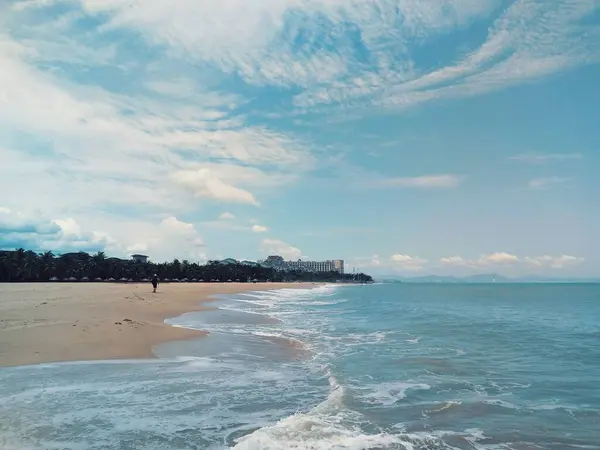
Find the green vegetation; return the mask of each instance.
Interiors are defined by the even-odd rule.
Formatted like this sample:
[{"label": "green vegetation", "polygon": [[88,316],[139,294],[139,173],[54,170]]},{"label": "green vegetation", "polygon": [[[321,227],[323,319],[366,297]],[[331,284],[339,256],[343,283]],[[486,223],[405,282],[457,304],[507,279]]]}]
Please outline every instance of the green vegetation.
[{"label": "green vegetation", "polygon": [[14,251],[0,251],[0,282],[84,281],[146,281],[156,272],[161,281],[190,281],[219,282],[238,281],[242,282],[255,281],[307,281],[324,282],[349,281],[372,282],[372,278],[365,274],[349,274],[341,275],[337,272],[317,273],[298,271],[282,271],[245,263],[222,263],[218,261],[210,261],[202,265],[184,260],[161,263],[143,263],[107,257],[102,252],[92,255],[82,252],[65,254],[57,256],[50,252],[41,254],[21,249]]}]

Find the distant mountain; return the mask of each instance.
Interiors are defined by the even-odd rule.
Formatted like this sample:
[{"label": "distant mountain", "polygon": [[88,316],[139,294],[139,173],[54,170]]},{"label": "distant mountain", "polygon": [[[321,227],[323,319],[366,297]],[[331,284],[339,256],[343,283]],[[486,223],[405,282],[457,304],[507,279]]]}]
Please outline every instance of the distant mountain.
[{"label": "distant mountain", "polygon": [[464,281],[459,278],[451,276],[444,276],[430,275],[428,276],[417,277],[409,278],[402,278],[401,280],[402,282],[423,283],[459,283]]},{"label": "distant mountain", "polygon": [[566,278],[555,278],[536,276],[531,276],[515,278],[510,278],[497,274],[479,274],[463,277],[445,276],[431,275],[419,277],[413,277],[409,278],[394,276],[390,276],[378,277],[378,280],[386,282],[421,283],[438,283],[442,284],[461,283],[599,283],[600,279]]},{"label": "distant mountain", "polygon": [[406,278],[401,279],[402,282],[415,283],[495,283],[503,283],[511,281],[507,278],[498,274],[478,274],[465,277],[444,276],[432,275],[420,277]]}]

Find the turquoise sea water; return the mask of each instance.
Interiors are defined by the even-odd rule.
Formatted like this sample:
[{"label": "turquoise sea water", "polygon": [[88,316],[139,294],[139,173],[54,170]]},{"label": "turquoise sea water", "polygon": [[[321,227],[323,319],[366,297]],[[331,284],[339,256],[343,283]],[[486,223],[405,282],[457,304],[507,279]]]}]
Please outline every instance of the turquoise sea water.
[{"label": "turquoise sea water", "polygon": [[600,449],[600,285],[432,285],[386,284],[369,286],[327,286],[314,289],[247,293],[215,300],[215,311],[185,314],[168,322],[174,325],[210,330],[210,336],[201,340],[167,344],[155,349],[161,360],[79,363],[0,369],[0,449],[204,449],[384,449]]}]

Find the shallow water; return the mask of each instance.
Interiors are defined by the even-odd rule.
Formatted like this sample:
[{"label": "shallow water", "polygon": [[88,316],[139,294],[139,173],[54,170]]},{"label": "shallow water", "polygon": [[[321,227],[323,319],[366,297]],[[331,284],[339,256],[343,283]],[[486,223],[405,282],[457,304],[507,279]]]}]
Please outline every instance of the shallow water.
[{"label": "shallow water", "polygon": [[389,284],[369,286],[329,286],[308,290],[287,290],[249,293],[217,299],[214,311],[187,314],[169,321],[172,325],[210,330],[210,336],[199,340],[161,345],[156,350],[160,360],[55,364],[0,370],[0,448],[31,449],[147,448],[328,449],[551,449],[600,448],[600,285],[423,285]]}]

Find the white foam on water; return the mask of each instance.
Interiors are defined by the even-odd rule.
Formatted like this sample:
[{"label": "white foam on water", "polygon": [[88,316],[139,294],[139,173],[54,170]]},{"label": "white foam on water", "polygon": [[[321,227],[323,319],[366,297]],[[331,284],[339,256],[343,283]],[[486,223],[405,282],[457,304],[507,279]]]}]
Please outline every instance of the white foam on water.
[{"label": "white foam on water", "polygon": [[297,343],[299,346],[304,347],[305,343],[297,338],[291,337],[286,333],[280,332],[255,331],[251,333],[256,336],[265,337],[271,337],[285,339],[285,340]]},{"label": "white foam on water", "polygon": [[391,406],[406,398],[409,390],[428,390],[432,387],[427,384],[421,383],[399,382],[388,382],[363,386],[356,388],[358,392],[364,391],[368,391],[368,392],[359,396],[360,399],[367,403],[386,407]]},{"label": "white foam on water", "polygon": [[223,442],[225,430],[236,428],[242,418],[252,417],[255,424],[273,423],[279,418],[288,415],[290,411],[274,403],[272,407],[261,411],[244,411],[248,404],[262,404],[265,397],[293,404],[301,404],[308,373],[294,366],[270,365],[224,358],[182,357],[168,361],[151,362],[147,364],[109,363],[104,362],[48,366],[43,370],[36,368],[0,371],[0,448],[31,449],[86,449],[100,447],[119,448],[121,441],[148,439],[138,448],[165,448],[164,442],[170,441],[175,448],[190,448],[198,445],[199,439],[208,439],[205,444]]},{"label": "white foam on water", "polygon": [[462,401],[458,400],[454,400],[456,401],[449,401],[445,402],[440,406],[439,407],[434,409],[427,410],[424,412],[430,414],[433,413],[439,413],[447,410],[450,409],[455,406],[459,406],[462,405]]},{"label": "white foam on water", "polygon": [[306,450],[332,450],[401,449],[409,450],[449,448],[438,439],[432,436],[401,433],[393,434],[383,432],[372,434],[365,433],[361,427],[362,418],[359,414],[346,408],[344,404],[345,389],[338,381],[327,368],[328,379],[331,389],[327,399],[306,413],[298,413],[287,417],[270,426],[263,427],[248,435],[236,439],[232,450],[285,450],[289,449]]},{"label": "white foam on water", "polygon": [[345,348],[348,348],[357,346],[372,345],[378,344],[387,340],[391,336],[398,334],[398,331],[375,331],[377,332],[365,333],[350,333],[342,335],[332,336],[326,334],[322,334],[318,337],[323,341],[326,341],[337,344]]},{"label": "white foam on water", "polygon": [[275,425],[259,429],[251,434],[239,439],[233,449],[242,450],[285,450],[289,449],[324,450],[339,449],[358,450],[378,448],[402,448],[408,449],[413,448],[402,444],[401,440],[396,436],[387,434],[369,435],[364,434],[357,430],[348,429],[320,417],[303,415],[289,417],[280,421]]}]

